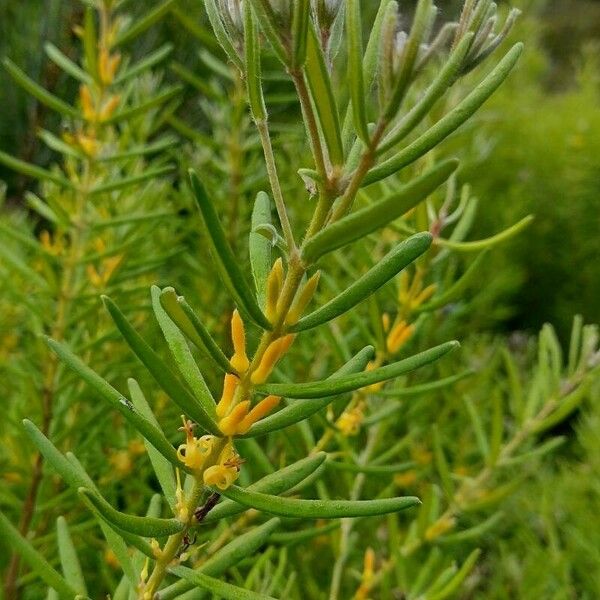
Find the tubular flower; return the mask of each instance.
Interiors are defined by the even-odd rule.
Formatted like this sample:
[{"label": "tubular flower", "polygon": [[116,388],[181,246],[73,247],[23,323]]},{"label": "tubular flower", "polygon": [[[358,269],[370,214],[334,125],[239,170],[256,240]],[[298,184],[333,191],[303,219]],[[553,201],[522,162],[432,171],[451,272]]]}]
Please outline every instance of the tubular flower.
[{"label": "tubular flower", "polygon": [[402,320],[393,327],[387,337],[386,342],[387,351],[391,354],[395,354],[414,333],[414,325],[407,324],[406,321]]},{"label": "tubular flower", "polygon": [[193,434],[193,422],[184,420],[184,424],[181,429],[186,433],[186,443],[179,446],[177,453],[179,460],[192,469],[197,470],[201,469],[206,459],[211,453],[214,443],[214,437],[207,435],[197,439]]},{"label": "tubular flower", "polygon": [[272,342],[266,350],[258,366],[251,376],[251,380],[253,384],[259,384],[264,383],[272,371],[276,364],[287,351],[295,338],[295,334],[289,334]]},{"label": "tubular flower", "polygon": [[244,324],[236,308],[233,312],[231,323],[231,331],[234,353],[229,362],[238,373],[243,373],[249,368],[249,361],[246,352],[245,329]]},{"label": "tubular flower", "polygon": [[90,89],[87,85],[82,85],[80,88],[80,101],[83,113],[84,119],[88,121],[95,121],[97,115],[96,110]]},{"label": "tubular flower", "polygon": [[223,434],[229,437],[235,435],[238,431],[238,427],[247,414],[250,406],[250,400],[245,400],[236,405],[227,416],[223,417],[219,422],[219,427]]},{"label": "tubular flower", "polygon": [[203,478],[205,485],[218,488],[224,490],[231,486],[234,481],[238,478],[240,467],[242,462],[239,456],[236,452],[231,441],[228,441],[219,456],[217,464],[208,468],[204,471]]},{"label": "tubular flower", "polygon": [[353,436],[357,434],[364,419],[364,403],[360,403],[353,408],[349,408],[342,413],[335,423],[337,428],[338,428],[344,436]]},{"label": "tubular flower", "polygon": [[101,48],[98,65],[100,79],[104,85],[111,85],[121,60],[121,56],[118,53],[112,56],[111,56],[107,48]]},{"label": "tubular flower", "polygon": [[295,299],[286,318],[285,322],[286,326],[290,326],[296,323],[302,315],[302,314],[314,295],[319,282],[321,272],[317,271],[306,283]]},{"label": "tubular flower", "polygon": [[268,276],[267,281],[266,306],[265,312],[267,317],[270,322],[273,322],[276,316],[277,308],[277,304],[282,290],[284,273],[282,258],[278,258],[275,262]]},{"label": "tubular flower", "polygon": [[265,398],[256,405],[239,424],[237,433],[244,434],[249,430],[252,425],[268,414],[279,404],[282,397],[270,395]]},{"label": "tubular flower", "polygon": [[432,296],[436,289],[436,285],[432,284],[424,288],[423,285],[423,273],[421,269],[417,269],[413,277],[411,282],[409,282],[409,276],[405,271],[401,273],[398,297],[399,303],[409,312],[417,308],[425,302]]},{"label": "tubular flower", "polygon": [[219,418],[223,417],[227,415],[231,409],[234,398],[235,391],[237,387],[239,380],[235,374],[227,373],[224,379],[223,390],[221,398],[216,407],[216,413]]},{"label": "tubular flower", "polygon": [[363,571],[361,579],[361,583],[354,597],[354,600],[367,600],[373,582],[375,563],[375,554],[372,548],[368,547],[365,553]]}]

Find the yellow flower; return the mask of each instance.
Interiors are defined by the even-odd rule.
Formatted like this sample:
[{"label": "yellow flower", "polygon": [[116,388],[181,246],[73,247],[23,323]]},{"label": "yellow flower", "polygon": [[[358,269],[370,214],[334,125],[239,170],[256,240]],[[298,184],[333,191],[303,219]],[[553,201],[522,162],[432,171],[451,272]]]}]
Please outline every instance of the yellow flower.
[{"label": "yellow flower", "polygon": [[344,411],[336,421],[336,427],[346,436],[353,436],[357,434],[364,419],[364,403],[360,403],[353,408],[350,408]]},{"label": "yellow flower", "polygon": [[210,467],[204,471],[203,478],[205,485],[212,487],[217,487],[218,489],[225,490],[233,484],[239,476],[239,472],[242,462],[236,452],[230,440],[225,446],[219,455],[218,464]]},{"label": "yellow flower", "polygon": [[179,446],[177,453],[179,460],[188,467],[195,470],[201,469],[206,459],[210,454],[213,448],[215,436],[206,435],[198,439],[193,434],[193,423],[184,420],[184,424],[181,429],[186,433],[186,443]]},{"label": "yellow flower", "polygon": [[395,354],[412,336],[414,332],[414,325],[407,324],[406,321],[402,320],[392,328],[386,339],[386,343],[387,351],[391,354]]},{"label": "yellow flower", "polygon": [[231,331],[234,353],[230,360],[232,367],[239,373],[243,373],[249,368],[249,361],[246,352],[245,327],[240,315],[236,308],[233,313],[231,321]]},{"label": "yellow flower", "polygon": [[259,365],[254,371],[251,376],[251,380],[253,384],[259,384],[264,383],[277,363],[287,351],[294,340],[295,334],[289,334],[272,342],[267,348],[263,355]]}]

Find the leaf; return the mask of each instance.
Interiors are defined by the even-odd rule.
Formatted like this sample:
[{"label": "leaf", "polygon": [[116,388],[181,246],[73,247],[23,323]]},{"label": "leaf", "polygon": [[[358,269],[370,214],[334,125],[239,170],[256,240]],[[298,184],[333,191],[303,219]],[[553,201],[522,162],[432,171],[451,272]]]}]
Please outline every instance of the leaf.
[{"label": "leaf", "polygon": [[367,272],[340,294],[323,306],[298,321],[294,326],[290,327],[290,331],[297,332],[316,327],[343,314],[368,297],[395,276],[403,269],[429,249],[433,237],[427,232],[422,232],[414,235],[399,244],[380,260]]},{"label": "leaf", "polygon": [[190,387],[197,401],[201,406],[203,411],[214,421],[216,417],[216,404],[197,364],[191,353],[185,338],[179,329],[164,310],[160,301],[161,291],[157,286],[152,286],[151,291],[153,309],[157,320],[177,365],[179,371]]},{"label": "leaf", "polygon": [[80,595],[87,596],[87,591],[86,586],[78,556],[70,535],[67,523],[63,516],[57,518],[57,538],[60,561],[62,570],[66,580]]},{"label": "leaf", "polygon": [[[269,433],[289,426],[306,419],[319,411],[335,400],[336,396],[326,396],[326,397],[309,400],[302,402],[294,402],[273,414],[262,419],[253,425],[248,432],[240,437],[255,437]],[[329,378],[330,379],[348,374],[357,373],[363,371],[376,352],[372,346],[366,346]]]},{"label": "leaf", "polygon": [[[145,366],[158,384],[185,413],[199,424],[207,431],[216,435],[221,435],[217,425],[194,396],[179,380],[168,367],[130,324],[118,308],[110,298],[103,296],[103,301],[117,327],[134,353]],[[176,458],[174,464],[182,464]]]},{"label": "leaf", "polygon": [[266,329],[271,329],[271,325],[259,306],[249,286],[246,282],[238,261],[233,252],[228,242],[215,209],[203,186],[194,171],[189,171],[192,189],[204,220],[205,226],[214,260],[217,265],[222,280],[234,298],[240,310],[257,324]]},{"label": "leaf", "polygon": [[519,43],[512,48],[485,79],[451,111],[413,142],[404,148],[395,156],[383,162],[371,170],[364,179],[362,185],[366,186],[386,178],[412,163],[436,146],[472,116],[505,80],[516,63],[522,51],[523,46]]},{"label": "leaf", "polygon": [[370,141],[366,103],[366,95],[363,76],[363,63],[362,22],[361,15],[360,0],[348,0],[346,8],[346,22],[348,57],[347,78],[351,96],[352,112],[357,133],[364,143],[368,145]]},{"label": "leaf", "polygon": [[166,0],[154,8],[146,11],[143,15],[133,20],[133,24],[124,31],[119,34],[114,42],[115,46],[123,45],[133,40],[160,20],[174,7],[178,0]]},{"label": "leaf", "polygon": [[466,252],[470,252],[483,250],[487,248],[492,247],[516,235],[531,224],[534,218],[531,214],[499,233],[486,239],[474,241],[461,242],[457,242],[440,238],[434,239],[434,244],[457,251]]},{"label": "leaf", "polygon": [[135,63],[119,74],[114,80],[114,85],[118,86],[130,79],[152,68],[161,62],[173,51],[174,47],[172,44],[168,43],[145,55],[145,58]]},{"label": "leaf", "polygon": [[270,241],[264,236],[255,232],[258,227],[272,224],[270,198],[266,193],[261,191],[257,195],[252,213],[251,228],[249,235],[249,254],[252,273],[255,284],[258,302],[261,307],[266,306],[266,297],[267,281],[271,268],[271,262],[272,246]]},{"label": "leaf", "polygon": [[86,6],[84,18],[83,48],[87,70],[93,76],[95,80],[99,79],[98,75],[97,56],[97,34],[95,20],[95,10],[90,6]]},{"label": "leaf", "polygon": [[46,53],[51,60],[66,73],[70,75],[81,82],[89,85],[93,83],[93,78],[74,62],[63,53],[53,44],[47,41],[44,47]]},{"label": "leaf", "polygon": [[0,511],[0,536],[5,544],[13,551],[17,552],[29,566],[46,584],[54,589],[58,593],[60,598],[71,600],[77,595],[76,591],[45,559],[18,531],[10,522],[4,514]]},{"label": "leaf", "polygon": [[134,410],[133,405],[122,395],[99,375],[86,365],[65,346],[49,338],[46,338],[47,344],[68,367],[76,373],[106,401],[120,412],[127,421],[136,429],[166,458],[173,464],[181,466],[174,448],[161,431]]},{"label": "leaf", "polygon": [[454,159],[450,159],[436,165],[418,178],[413,180],[401,189],[390,194],[382,199],[331,224],[308,240],[305,244],[302,253],[305,261],[313,262],[325,254],[364,237],[398,218],[413,208],[428,197],[432,192],[445,182],[456,169],[459,163]]},{"label": "leaf", "polygon": [[153,179],[160,177],[174,170],[174,166],[168,165],[163,167],[147,170],[141,174],[114,180],[94,186],[89,190],[89,194],[92,195],[116,191]]},{"label": "leaf", "polygon": [[181,94],[184,88],[182,85],[176,85],[168,88],[155,96],[150,98],[144,102],[128,108],[116,112],[102,122],[106,123],[115,123],[143,115],[152,109],[166,103],[177,96]]},{"label": "leaf", "polygon": [[59,113],[72,118],[79,118],[79,111],[59,98],[49,92],[30,78],[14,63],[6,56],[2,62],[3,65],[13,79],[25,90],[34,97],[41,103],[51,109]]},{"label": "leaf", "polygon": [[329,153],[329,157],[333,166],[342,165],[344,158],[340,127],[338,110],[333,92],[332,85],[321,47],[318,41],[314,26],[310,23],[307,39],[307,53],[305,67],[305,73],[318,116],[321,128]]},{"label": "leaf", "polygon": [[269,1],[270,0],[248,0],[256,14],[258,22],[270,43],[276,55],[283,64],[287,66],[289,61],[288,51],[280,39],[279,32],[280,27],[275,13]]},{"label": "leaf", "polygon": [[87,488],[81,486],[78,491],[80,495],[86,504],[94,508],[109,522],[126,532],[149,538],[166,536],[175,534],[181,532],[185,528],[185,524],[176,518],[165,519],[145,516],[143,517],[128,515],[120,512],[113,508],[103,497]]},{"label": "leaf", "polygon": [[444,292],[436,296],[429,302],[412,309],[413,312],[419,314],[423,312],[428,312],[442,307],[463,297],[464,293],[475,280],[488,253],[487,250],[479,254],[466,270],[463,275]]},{"label": "leaf", "polygon": [[260,41],[258,29],[250,3],[246,1],[243,5],[244,31],[244,52],[245,64],[244,77],[246,84],[248,99],[252,116],[255,121],[266,121],[267,115],[261,82],[261,70]]},{"label": "leaf", "polygon": [[225,600],[275,600],[272,596],[268,596],[247,590],[206,575],[202,573],[186,567],[179,566],[171,568],[171,572],[175,575],[189,582],[195,586],[203,589],[217,595]]},{"label": "leaf", "polygon": [[292,27],[292,39],[293,43],[292,58],[292,69],[300,69],[304,64],[306,59],[308,30],[310,21],[310,0],[297,0],[294,4],[294,9]]},{"label": "leaf", "polygon": [[[219,550],[196,570],[212,577],[220,576],[229,568],[236,565],[246,557],[254,555],[261,546],[266,542],[273,531],[278,528],[281,522],[278,518],[273,518],[260,526],[241,535]],[[185,580],[181,580],[165,588],[158,593],[158,600],[172,600],[195,587]]]},{"label": "leaf", "polygon": [[435,424],[432,429],[433,433],[433,446],[435,465],[439,475],[445,493],[449,501],[452,502],[454,495],[454,486],[446,457],[441,443],[439,431],[437,424]]},{"label": "leaf", "polygon": [[415,497],[403,497],[369,500],[314,500],[283,498],[283,497],[255,492],[233,485],[219,492],[224,496],[248,507],[279,516],[289,518],[317,519],[361,517],[374,516],[396,512],[416,505],[420,503],[419,499]]},{"label": "leaf", "polygon": [[0,163],[17,172],[36,179],[50,181],[60,186],[71,189],[74,189],[74,185],[68,179],[61,175],[13,157],[1,151],[0,152]]},{"label": "leaf", "polygon": [[201,351],[220,368],[225,372],[233,372],[233,369],[228,359],[223,353],[199,318],[190,307],[182,296],[178,296],[172,287],[163,288],[160,298],[161,305],[170,318],[179,328],[198,348]]},{"label": "leaf", "polygon": [[[293,488],[305,479],[310,477],[324,465],[327,455],[323,452],[319,452],[282,468],[274,473],[268,475],[248,486],[247,490],[265,493],[279,495]],[[245,511],[246,507],[228,499],[224,499],[214,508],[208,514],[202,522],[206,523],[215,521],[235,515]]]},{"label": "leaf", "polygon": [[429,600],[442,600],[449,597],[457,591],[462,583],[475,566],[475,564],[481,553],[481,549],[474,549],[469,555],[461,567],[451,580],[440,590],[430,594],[426,592],[425,597]]},{"label": "leaf", "polygon": [[[171,463],[144,438],[144,443],[149,457],[160,486],[170,507],[174,509],[176,502],[176,486],[175,477]],[[135,379],[130,378],[128,381],[128,388],[132,402],[136,410],[158,429],[160,427],[138,383]]]},{"label": "leaf", "polygon": [[327,464],[327,468],[354,473],[362,473],[375,475],[384,474],[396,474],[407,470],[415,466],[415,462],[408,462],[386,465],[363,465],[330,461]]},{"label": "leaf", "polygon": [[255,391],[266,395],[270,394],[298,399],[320,398],[326,395],[340,394],[362,388],[383,381],[387,381],[437,360],[460,345],[457,341],[451,341],[434,347],[405,359],[376,369],[355,374],[331,377],[327,380],[307,383],[273,383],[256,386]]},{"label": "leaf", "polygon": [[460,42],[452,52],[448,59],[423,95],[393,129],[378,148],[376,153],[381,154],[391,149],[408,135],[425,117],[437,101],[448,89],[456,78],[460,68],[470,48],[474,33],[468,33]]}]

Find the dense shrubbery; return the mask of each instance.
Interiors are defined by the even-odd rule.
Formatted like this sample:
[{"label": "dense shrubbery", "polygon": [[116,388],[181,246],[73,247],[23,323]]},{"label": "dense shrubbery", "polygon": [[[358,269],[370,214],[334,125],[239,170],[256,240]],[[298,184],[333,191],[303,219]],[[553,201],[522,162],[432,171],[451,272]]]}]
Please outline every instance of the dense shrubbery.
[{"label": "dense shrubbery", "polygon": [[[66,56],[56,47],[45,48],[61,83],[49,92],[8,59],[5,73],[48,114],[36,167],[24,152],[0,153],[0,163],[21,176],[28,193],[1,206],[0,378],[7,383],[0,434],[0,560],[5,598],[192,598],[389,599],[597,597],[595,493],[600,485],[597,436],[600,357],[597,326],[583,324],[599,316],[595,311],[597,223],[595,132],[598,128],[596,65],[588,59],[576,87],[549,98],[541,84],[546,66],[529,16],[519,32],[530,48],[526,59],[483,109],[479,107],[508,76],[521,51],[502,44],[516,13],[497,18],[491,2],[467,0],[457,22],[431,33],[436,12],[430,0],[420,0],[414,15],[398,20],[395,2],[382,2],[377,15],[347,0],[345,16],[336,2],[296,0],[293,15],[275,0],[156,2],[151,10],[112,0],[97,0],[69,13],[77,39]],[[541,333],[497,334],[512,323],[537,328]],[[540,326],[544,317],[558,323],[563,344],[551,325]]]}]

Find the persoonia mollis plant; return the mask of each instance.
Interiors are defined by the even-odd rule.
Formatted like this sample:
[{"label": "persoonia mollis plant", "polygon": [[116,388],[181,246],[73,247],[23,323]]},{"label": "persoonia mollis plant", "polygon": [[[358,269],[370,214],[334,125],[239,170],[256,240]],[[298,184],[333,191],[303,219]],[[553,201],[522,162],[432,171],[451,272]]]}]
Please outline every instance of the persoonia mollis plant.
[{"label": "persoonia mollis plant", "polygon": [[[483,62],[505,38],[517,13],[512,12],[498,33],[495,4],[487,0],[467,0],[458,23],[446,24],[432,37],[437,11],[431,0],[418,1],[410,30],[404,33],[396,1],[381,1],[368,41],[364,49],[360,0],[325,2],[266,0],[227,1],[205,0],[206,11],[220,45],[245,82],[249,108],[260,138],[279,228],[271,223],[271,198],[261,191],[255,201],[249,245],[252,286],[231,246],[209,193],[194,172],[189,182],[202,217],[206,243],[221,279],[236,307],[231,316],[232,355],[222,350],[191,306],[171,288],[152,288],[152,307],[177,368],[176,373],[142,337],[110,298],[103,298],[108,311],[131,349],[182,413],[183,442],[176,449],[156,419],[138,383],[130,378],[127,398],[91,369],[62,342],[48,338],[49,347],[142,436],[172,517],[163,518],[160,499],[153,499],[144,517],[120,513],[104,497],[73,454],[64,455],[29,419],[24,426],[39,450],[101,522],[104,533],[125,574],[112,599],[135,597],[145,600],[202,597],[206,591],[224,598],[266,598],[219,579],[222,573],[259,549],[286,519],[326,519],[374,517],[412,508],[420,502],[413,496],[390,497],[385,490],[371,499],[331,499],[321,485],[319,499],[297,498],[296,491],[320,478],[330,458],[318,450],[246,486],[237,485],[246,458],[238,453],[239,440],[249,440],[254,457],[262,454],[255,439],[302,422],[330,405],[350,402],[346,394],[383,383],[439,360],[459,345],[453,340],[388,364],[373,363],[374,348],[366,346],[326,379],[300,383],[282,381],[276,368],[299,336],[348,313],[429,250],[435,237],[427,230],[405,238],[339,294],[313,310],[308,308],[320,282],[320,259],[378,231],[418,205],[451,177],[459,163],[451,159],[432,166],[390,195],[352,212],[361,189],[383,181],[424,157],[473,115],[509,74],[522,50],[517,43],[464,99],[430,127],[422,127],[439,99],[462,77]],[[294,231],[278,173],[262,89],[261,56],[265,42],[283,66],[297,93],[314,163],[297,167],[315,207],[301,242]],[[62,575],[2,517],[1,531],[52,590],[50,597],[87,597],[87,588],[64,520],[58,522]],[[185,568],[199,528],[249,509],[272,516],[269,520],[220,546],[194,569]],[[339,52],[345,57],[349,100],[340,119],[341,102],[332,85],[333,63]],[[202,374],[208,369],[223,373],[221,397],[214,397]],[[396,352],[412,331],[406,324],[387,340]],[[406,107],[414,82],[432,76],[422,95]],[[187,340],[196,346],[204,360],[197,364]],[[435,290],[429,290],[418,298],[424,303]],[[251,348],[250,327],[258,342]]]}]

